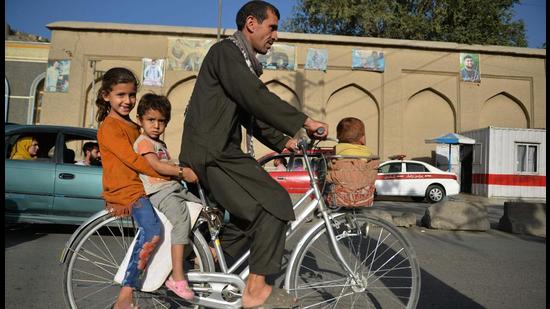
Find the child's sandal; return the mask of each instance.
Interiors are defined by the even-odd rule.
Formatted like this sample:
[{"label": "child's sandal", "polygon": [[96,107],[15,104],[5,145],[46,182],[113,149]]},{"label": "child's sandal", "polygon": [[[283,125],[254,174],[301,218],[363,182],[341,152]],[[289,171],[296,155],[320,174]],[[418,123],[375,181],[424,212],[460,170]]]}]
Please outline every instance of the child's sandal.
[{"label": "child's sandal", "polygon": [[174,281],[172,277],[170,276],[168,280],[165,283],[166,287],[180,297],[186,300],[191,300],[194,298],[194,294],[192,290],[189,289],[188,283],[185,279],[181,281]]}]

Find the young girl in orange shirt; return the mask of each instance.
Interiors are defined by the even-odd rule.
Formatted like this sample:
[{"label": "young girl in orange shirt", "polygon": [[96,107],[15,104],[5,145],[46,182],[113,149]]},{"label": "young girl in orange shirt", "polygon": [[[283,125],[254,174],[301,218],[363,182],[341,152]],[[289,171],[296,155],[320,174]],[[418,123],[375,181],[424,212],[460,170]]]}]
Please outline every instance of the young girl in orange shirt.
[{"label": "young girl in orange shirt", "polygon": [[[101,87],[98,92],[96,103],[98,108],[97,119],[99,123],[98,138],[103,168],[103,197],[106,202],[107,209],[115,216],[121,217],[131,215],[137,223],[140,232],[132,253],[118,297],[113,308],[138,308],[133,303],[133,289],[140,289],[142,276],[145,270],[150,256],[160,240],[161,223],[145,193],[143,185],[139,177],[139,173],[158,178],[169,179],[157,173],[149,164],[147,160],[133,151],[133,144],[140,134],[139,126],[130,119],[129,115],[136,103],[136,94],[139,83],[132,72],[124,68],[112,68],[103,75]],[[174,167],[174,176],[182,176],[181,170]],[[186,173],[192,173],[196,180],[192,170],[186,169]]]}]

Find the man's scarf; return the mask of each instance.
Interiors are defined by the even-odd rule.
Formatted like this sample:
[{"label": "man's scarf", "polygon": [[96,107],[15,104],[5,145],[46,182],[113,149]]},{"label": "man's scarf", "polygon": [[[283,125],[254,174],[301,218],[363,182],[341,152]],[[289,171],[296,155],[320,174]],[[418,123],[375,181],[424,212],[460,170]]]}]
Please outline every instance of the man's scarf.
[{"label": "man's scarf", "polygon": [[243,33],[241,31],[237,31],[231,36],[227,38],[234,43],[241,51],[250,70],[258,77],[263,73],[262,66],[256,57],[256,52],[252,48],[252,47],[244,37]]},{"label": "man's scarf", "polygon": [[[231,36],[227,38],[236,45],[240,50],[244,57],[245,61],[252,73],[256,75],[259,78],[263,72],[262,66],[256,57],[256,52],[252,48],[252,47],[246,39],[241,31],[237,31]],[[247,142],[246,140],[247,152],[254,158],[253,139],[253,128],[254,118],[255,117],[251,116],[250,122],[247,128]]]}]

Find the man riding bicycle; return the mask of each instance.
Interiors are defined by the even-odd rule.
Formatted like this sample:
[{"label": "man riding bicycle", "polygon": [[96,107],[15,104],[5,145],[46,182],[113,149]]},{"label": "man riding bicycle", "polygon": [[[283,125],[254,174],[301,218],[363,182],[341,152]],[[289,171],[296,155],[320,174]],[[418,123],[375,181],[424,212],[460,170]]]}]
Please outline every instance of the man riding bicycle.
[{"label": "man riding bicycle", "polygon": [[[247,127],[248,132],[268,147],[280,152],[285,148],[296,150],[296,140],[292,138],[303,126],[311,137],[322,139],[328,135],[328,125],[310,118],[268,90],[259,78],[262,73],[262,66],[256,58],[256,53],[265,54],[277,39],[279,12],[273,5],[263,1],[250,1],[239,10],[236,19],[238,30],[234,35],[213,45],[204,59],[186,113],[179,160],[183,165],[191,167],[197,174],[209,197],[230,213],[230,222],[225,225],[220,238],[224,251],[234,257],[249,246],[251,251],[249,260],[250,272],[242,298],[243,308],[274,305],[292,307],[295,303],[293,298],[285,292],[266,284],[264,276],[279,272],[285,244],[285,234],[288,221],[295,219],[290,197],[284,188],[269,176],[251,155],[241,151],[241,126]],[[319,128],[325,128],[322,135],[313,134]]]}]

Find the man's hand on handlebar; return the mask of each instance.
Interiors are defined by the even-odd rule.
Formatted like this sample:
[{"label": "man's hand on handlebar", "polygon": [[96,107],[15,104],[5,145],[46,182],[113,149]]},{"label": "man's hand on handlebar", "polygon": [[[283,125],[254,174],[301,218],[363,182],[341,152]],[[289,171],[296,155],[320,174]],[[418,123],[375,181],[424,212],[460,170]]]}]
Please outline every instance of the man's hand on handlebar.
[{"label": "man's hand on handlebar", "polygon": [[290,138],[285,145],[285,148],[292,152],[295,152],[299,150],[298,145],[298,140],[294,138]]},{"label": "man's hand on handlebar", "polygon": [[318,121],[312,119],[308,117],[304,123],[304,127],[306,130],[309,137],[320,140],[325,140],[328,135],[328,124]]}]

